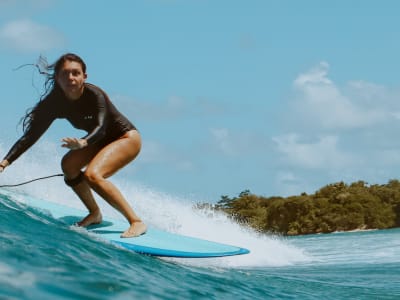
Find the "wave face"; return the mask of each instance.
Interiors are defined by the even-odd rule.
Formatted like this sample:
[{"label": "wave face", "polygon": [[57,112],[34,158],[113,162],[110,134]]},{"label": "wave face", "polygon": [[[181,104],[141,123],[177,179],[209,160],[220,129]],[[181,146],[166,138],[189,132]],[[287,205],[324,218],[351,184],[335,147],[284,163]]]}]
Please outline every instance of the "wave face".
[{"label": "wave face", "polygon": [[[115,177],[115,182],[141,217],[150,225],[168,231],[248,248],[252,252],[247,255],[208,259],[163,259],[145,256],[124,250],[98,239],[84,230],[66,226],[43,211],[27,206],[24,202],[24,197],[33,197],[83,209],[83,205],[59,178],[46,179],[15,188],[0,189],[0,299],[214,299],[317,299],[323,297],[339,299],[395,299],[400,297],[400,229],[391,230],[314,235],[290,238],[268,235],[260,235],[253,231],[235,224],[224,215],[209,211],[200,211],[194,208],[194,200],[167,194],[139,184],[130,176],[123,174]],[[50,174],[59,169],[59,158],[51,153],[55,149],[47,146],[23,157],[21,162],[1,173],[0,184],[21,182]],[[97,199],[104,214],[113,218],[123,218],[101,199]]]}]

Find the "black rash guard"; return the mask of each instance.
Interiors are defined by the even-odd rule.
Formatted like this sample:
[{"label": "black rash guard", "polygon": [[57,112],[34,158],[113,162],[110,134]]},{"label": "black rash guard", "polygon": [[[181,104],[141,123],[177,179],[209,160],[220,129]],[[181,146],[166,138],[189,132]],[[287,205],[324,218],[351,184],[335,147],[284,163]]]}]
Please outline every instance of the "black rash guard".
[{"label": "black rash guard", "polygon": [[119,112],[109,99],[106,93],[96,86],[85,82],[83,94],[78,100],[68,100],[60,88],[56,87],[37,105],[32,121],[29,127],[22,137],[15,143],[4,159],[8,161],[10,164],[34,144],[44,133],[49,127],[55,119],[67,119],[75,128],[83,130],[89,134],[82,138],[87,140],[88,145],[93,144],[105,145],[117,139],[127,132],[136,128],[126,117]]}]

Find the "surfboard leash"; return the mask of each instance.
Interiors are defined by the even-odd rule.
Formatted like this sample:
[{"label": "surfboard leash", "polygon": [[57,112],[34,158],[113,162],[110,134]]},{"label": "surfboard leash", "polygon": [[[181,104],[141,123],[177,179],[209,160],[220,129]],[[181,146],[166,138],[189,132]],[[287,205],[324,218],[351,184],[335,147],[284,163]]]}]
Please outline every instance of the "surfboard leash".
[{"label": "surfboard leash", "polygon": [[54,177],[64,176],[64,174],[55,174],[53,175],[47,176],[33,179],[28,181],[16,184],[0,185],[0,188],[11,187],[15,187],[27,184],[35,181],[42,180]]}]

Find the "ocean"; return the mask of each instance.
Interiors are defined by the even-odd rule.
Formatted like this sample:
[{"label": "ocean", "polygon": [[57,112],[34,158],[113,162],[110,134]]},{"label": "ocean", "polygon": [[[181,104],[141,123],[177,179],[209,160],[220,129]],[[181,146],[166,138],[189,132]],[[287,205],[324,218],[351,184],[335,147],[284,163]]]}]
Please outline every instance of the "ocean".
[{"label": "ocean", "polygon": [[[63,182],[62,178],[50,178],[14,188],[0,188],[0,299],[236,299],[400,299],[400,229],[352,232],[288,237],[273,235],[261,235],[232,221],[222,214],[197,210],[192,199],[166,194],[148,187],[141,186],[126,176],[119,176],[114,180],[139,214],[149,225],[168,231],[248,248],[251,254],[221,258],[199,259],[158,258],[133,253],[97,239],[80,228],[67,226],[50,215],[24,204],[24,197],[33,197],[83,209],[82,205]],[[24,170],[14,166],[0,175],[0,185],[19,182],[47,174],[51,169],[33,160],[28,159],[23,162],[30,166]],[[104,215],[123,219],[120,215],[103,201],[98,199]],[[52,164],[55,159],[49,156],[46,162]]]}]

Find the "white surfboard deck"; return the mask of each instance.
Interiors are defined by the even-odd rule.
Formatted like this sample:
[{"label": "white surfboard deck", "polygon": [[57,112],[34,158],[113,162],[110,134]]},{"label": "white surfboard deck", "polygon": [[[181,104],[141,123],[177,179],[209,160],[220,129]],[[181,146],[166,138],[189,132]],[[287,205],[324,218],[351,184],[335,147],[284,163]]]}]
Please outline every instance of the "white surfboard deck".
[{"label": "white surfboard deck", "polygon": [[[105,218],[101,224],[89,226],[87,230],[98,235],[100,238],[120,246],[124,248],[141,254],[164,257],[201,258],[220,257],[247,254],[251,251],[244,248],[206,240],[172,233],[152,227],[149,227],[147,232],[139,237],[129,238],[121,238],[120,236],[128,227],[128,223],[123,221],[109,219]],[[63,205],[23,195],[23,202],[32,207],[37,208],[47,213],[68,225],[72,225],[83,218],[86,214],[84,211]]]}]

